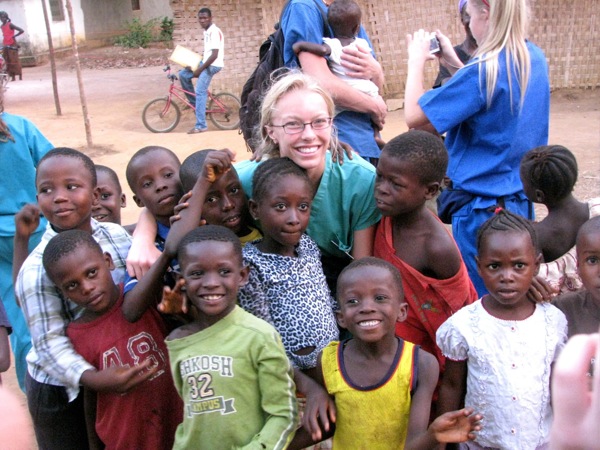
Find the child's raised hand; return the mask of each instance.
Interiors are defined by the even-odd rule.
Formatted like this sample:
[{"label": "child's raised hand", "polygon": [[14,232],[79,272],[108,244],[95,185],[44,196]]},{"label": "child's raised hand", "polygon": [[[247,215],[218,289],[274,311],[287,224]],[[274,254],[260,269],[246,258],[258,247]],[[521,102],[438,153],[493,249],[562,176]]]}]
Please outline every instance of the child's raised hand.
[{"label": "child's raised hand", "polygon": [[158,369],[158,365],[152,366],[153,360],[147,359],[142,363],[133,367],[117,366],[112,366],[101,371],[89,370],[84,372],[81,379],[82,384],[98,392],[110,392],[125,393],[131,390],[155,375]]},{"label": "child's raised hand", "polygon": [[218,179],[222,175],[231,169],[232,165],[235,160],[235,153],[228,149],[224,149],[215,151],[208,153],[205,159],[201,173],[201,177],[212,183]]},{"label": "child's raised hand", "polygon": [[[174,208],[174,215],[170,217],[170,223],[171,227],[175,223],[181,219],[180,213],[189,207],[189,201],[193,196],[192,190],[183,195],[178,204]],[[198,226],[206,225],[206,220],[201,219]]]},{"label": "child's raised hand", "polygon": [[333,162],[337,162],[341,165],[343,164],[345,156],[352,160],[353,156],[354,150],[350,144],[343,142],[339,141],[338,144],[339,144],[337,148],[331,150],[331,157]]},{"label": "child's raised hand", "polygon": [[437,442],[442,443],[457,443],[475,439],[476,435],[475,432],[481,430],[482,427],[480,423],[483,417],[479,414],[474,414],[473,408],[464,408],[460,410],[447,412],[436,418],[431,424],[429,428],[434,435]]},{"label": "child's raised hand", "polygon": [[185,279],[180,278],[173,289],[167,286],[163,287],[163,293],[161,301],[158,305],[158,310],[164,314],[179,314],[181,313],[186,314],[188,310],[186,294],[184,293],[185,287]]},{"label": "child's raised hand", "polygon": [[527,298],[531,301],[535,303],[547,302],[551,300],[553,296],[557,294],[543,277],[536,275],[533,279],[530,287],[527,293]]},{"label": "child's raised hand", "polygon": [[15,216],[15,234],[22,237],[30,237],[35,231],[39,225],[40,221],[40,210],[38,206],[34,204],[26,204]]}]

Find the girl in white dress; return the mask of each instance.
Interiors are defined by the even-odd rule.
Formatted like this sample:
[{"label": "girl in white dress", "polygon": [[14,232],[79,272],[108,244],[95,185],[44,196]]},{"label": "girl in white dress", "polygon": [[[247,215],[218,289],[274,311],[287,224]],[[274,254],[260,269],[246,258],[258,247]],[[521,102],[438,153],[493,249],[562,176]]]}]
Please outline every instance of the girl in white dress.
[{"label": "girl in white dress", "polygon": [[547,449],[552,415],[549,390],[551,366],[566,341],[567,325],[564,314],[548,303],[534,303],[526,297],[532,281],[539,268],[541,256],[537,250],[536,236],[530,222],[521,217],[501,209],[481,227],[477,239],[477,266],[489,294],[450,317],[437,331],[437,342],[447,361],[439,396],[440,413],[460,408],[461,403],[482,413],[484,426],[475,441],[461,445],[460,449]]}]

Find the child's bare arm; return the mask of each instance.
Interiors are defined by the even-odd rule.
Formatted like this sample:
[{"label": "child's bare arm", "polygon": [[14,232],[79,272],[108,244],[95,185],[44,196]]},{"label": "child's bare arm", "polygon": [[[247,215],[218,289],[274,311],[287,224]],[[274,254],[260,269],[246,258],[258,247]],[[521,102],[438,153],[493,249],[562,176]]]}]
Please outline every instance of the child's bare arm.
[{"label": "child's bare arm", "polygon": [[327,56],[331,54],[331,49],[329,45],[325,44],[320,44],[311,42],[303,41],[299,41],[293,44],[293,50],[297,56],[301,52],[307,52],[323,57]]},{"label": "child's bare arm", "polygon": [[434,356],[420,349],[418,355],[417,382],[417,387],[412,397],[406,443],[406,448],[427,448],[427,446],[423,446],[423,434],[427,429],[429,421],[432,397],[439,377],[439,366]]},{"label": "child's bare arm", "polygon": [[127,258],[127,271],[130,276],[139,280],[143,278],[144,275],[158,258],[161,252],[156,247],[154,242],[157,231],[157,225],[156,221],[150,212],[145,208],[143,208],[133,234],[133,240]]},{"label": "child's bare arm", "polygon": [[334,401],[324,387],[324,381],[322,377],[321,359],[321,355],[319,355],[314,379],[305,374],[297,368],[294,373],[294,379],[296,383],[298,391],[304,394],[306,398],[306,406],[302,420],[302,426],[311,436],[315,443],[322,440],[333,431],[336,420],[336,410]]},{"label": "child's bare arm", "polygon": [[163,277],[173,256],[165,251],[160,254],[158,258],[148,271],[124,297],[124,301],[122,307],[122,311],[126,319],[130,322],[135,322],[140,319],[146,310],[150,307],[157,306],[161,299],[163,284]]},{"label": "child's bare arm", "polygon": [[109,392],[126,393],[140,384],[153,377],[158,369],[158,366],[150,367],[152,363],[152,359],[147,359],[142,363],[133,367],[113,366],[100,371],[93,369],[87,370],[81,375],[80,383],[88,388],[98,392]]},{"label": "child's bare arm", "polygon": [[23,263],[26,259],[29,253],[28,249],[30,236],[35,232],[40,222],[40,211],[38,206],[33,204],[26,204],[15,216],[15,232],[14,241],[13,264],[12,272],[13,284],[15,283],[20,269]]},{"label": "child's bare arm", "polygon": [[437,382],[439,370],[437,360],[431,355],[421,350],[419,354],[418,381],[417,389],[412,398],[406,445],[405,449],[416,450],[433,449],[437,448],[439,443],[456,442],[462,442],[475,438],[474,431],[478,431],[481,427],[480,425],[481,415],[473,414],[473,410],[467,408],[457,411],[447,412],[439,417],[428,427],[430,412],[431,399]]},{"label": "child's bare arm", "polygon": [[19,36],[24,33],[24,30],[16,25],[12,24],[12,21],[11,24],[11,29],[17,32],[16,34],[15,32],[14,38],[18,37]]},{"label": "child's bare arm", "polygon": [[8,332],[6,327],[0,325],[0,373],[7,371],[10,367],[10,361],[11,363],[10,354],[10,349],[8,337]]},{"label": "child's bare arm", "polygon": [[353,239],[354,243],[351,252],[352,257],[355,259],[359,259],[363,257],[373,256],[373,249],[375,233],[375,224],[369,227],[361,230],[354,231],[353,235]]},{"label": "child's bare arm", "polygon": [[441,415],[443,413],[460,409],[463,405],[466,392],[467,361],[455,361],[447,359],[441,385],[439,390],[438,405],[437,415]]}]

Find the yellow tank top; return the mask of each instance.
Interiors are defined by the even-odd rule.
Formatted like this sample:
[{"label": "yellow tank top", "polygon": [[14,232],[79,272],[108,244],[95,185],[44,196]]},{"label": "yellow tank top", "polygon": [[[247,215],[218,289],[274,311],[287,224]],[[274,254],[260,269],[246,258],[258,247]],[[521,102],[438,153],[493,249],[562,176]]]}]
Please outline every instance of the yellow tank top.
[{"label": "yellow tank top", "polygon": [[333,448],[341,450],[366,450],[403,449],[407,433],[411,401],[411,394],[416,382],[417,347],[413,344],[399,339],[398,349],[394,361],[385,377],[375,386],[361,387],[354,385],[347,375],[343,361],[344,342],[332,342],[324,349],[321,362],[324,380],[329,394],[334,396],[337,412],[336,429],[333,440]]},{"label": "yellow tank top", "polygon": [[263,237],[261,233],[258,229],[251,227],[249,227],[250,231],[250,233],[244,236],[240,237],[240,241],[243,247],[247,243],[259,239]]}]

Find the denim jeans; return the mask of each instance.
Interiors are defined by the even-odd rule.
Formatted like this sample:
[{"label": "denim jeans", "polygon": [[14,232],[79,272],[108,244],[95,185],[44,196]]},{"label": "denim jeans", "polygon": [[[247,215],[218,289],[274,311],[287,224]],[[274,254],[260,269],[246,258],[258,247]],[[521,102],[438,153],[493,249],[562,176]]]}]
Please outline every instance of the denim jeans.
[{"label": "denim jeans", "polygon": [[[191,96],[186,94],[191,104],[195,101],[196,115],[196,123],[195,128],[202,129],[207,129],[206,116],[207,91],[213,76],[221,70],[221,67],[210,66],[201,72],[195,87],[195,100]],[[193,72],[186,69],[179,72],[180,81],[183,88],[187,91],[193,91],[192,77]]]},{"label": "denim jeans", "polygon": [[186,91],[193,94],[185,94],[189,102],[193,105],[195,104],[194,86],[192,81],[193,77],[193,71],[186,69],[182,69],[178,74],[181,86]]}]

